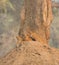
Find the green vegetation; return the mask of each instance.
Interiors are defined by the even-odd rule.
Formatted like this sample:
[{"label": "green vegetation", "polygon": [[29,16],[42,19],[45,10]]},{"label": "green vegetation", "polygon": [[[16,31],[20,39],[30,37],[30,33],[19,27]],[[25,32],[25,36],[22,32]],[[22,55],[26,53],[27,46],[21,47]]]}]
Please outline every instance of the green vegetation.
[{"label": "green vegetation", "polygon": [[7,6],[11,8],[13,10],[15,10],[14,6],[11,2],[10,0],[0,0],[0,9],[4,11],[4,13],[7,13]]}]

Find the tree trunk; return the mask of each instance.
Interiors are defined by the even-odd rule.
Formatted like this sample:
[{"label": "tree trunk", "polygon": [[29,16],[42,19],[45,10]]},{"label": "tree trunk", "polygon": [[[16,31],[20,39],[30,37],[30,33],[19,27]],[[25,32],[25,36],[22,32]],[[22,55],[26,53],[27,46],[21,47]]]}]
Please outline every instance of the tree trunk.
[{"label": "tree trunk", "polygon": [[50,24],[52,20],[52,11],[51,4],[51,0],[24,0],[24,5],[21,11],[21,16],[20,14],[21,18],[20,27],[19,32],[19,36],[16,38],[20,41],[38,41],[44,44],[47,43],[48,43],[48,41],[50,34],[49,27],[50,29]]}]

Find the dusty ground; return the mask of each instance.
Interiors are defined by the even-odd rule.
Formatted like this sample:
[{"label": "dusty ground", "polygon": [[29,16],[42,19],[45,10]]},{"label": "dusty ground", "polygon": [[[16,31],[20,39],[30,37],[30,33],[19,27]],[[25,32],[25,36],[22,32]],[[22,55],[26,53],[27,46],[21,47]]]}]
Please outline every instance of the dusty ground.
[{"label": "dusty ground", "polygon": [[24,42],[19,45],[19,47],[14,49],[8,54],[3,58],[0,59],[0,65],[59,65],[59,50],[54,49],[56,48],[51,48],[47,45],[42,45],[41,43],[32,41],[30,42]]}]

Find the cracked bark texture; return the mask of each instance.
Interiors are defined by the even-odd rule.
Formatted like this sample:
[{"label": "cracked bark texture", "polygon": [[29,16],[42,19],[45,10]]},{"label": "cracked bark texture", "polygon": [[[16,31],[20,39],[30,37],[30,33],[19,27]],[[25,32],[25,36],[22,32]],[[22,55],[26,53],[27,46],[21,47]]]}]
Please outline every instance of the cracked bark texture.
[{"label": "cracked bark texture", "polygon": [[20,24],[19,35],[17,37],[18,41],[38,41],[42,43],[48,43],[49,38],[50,34],[50,25],[52,21],[52,17],[53,19],[52,15],[52,11],[51,0],[24,0],[24,4],[22,9],[21,12],[20,17],[21,15],[21,20]]}]

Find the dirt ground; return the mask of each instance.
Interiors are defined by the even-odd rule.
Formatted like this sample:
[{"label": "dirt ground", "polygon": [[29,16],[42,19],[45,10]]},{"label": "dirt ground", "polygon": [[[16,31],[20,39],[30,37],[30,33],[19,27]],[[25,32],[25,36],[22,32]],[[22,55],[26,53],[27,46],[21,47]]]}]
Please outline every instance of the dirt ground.
[{"label": "dirt ground", "polygon": [[54,48],[52,48],[47,45],[42,45],[41,43],[32,41],[26,42],[28,41],[21,43],[20,43],[19,47],[14,49],[8,54],[3,58],[0,58],[0,65],[59,65],[59,50],[58,50]]}]

